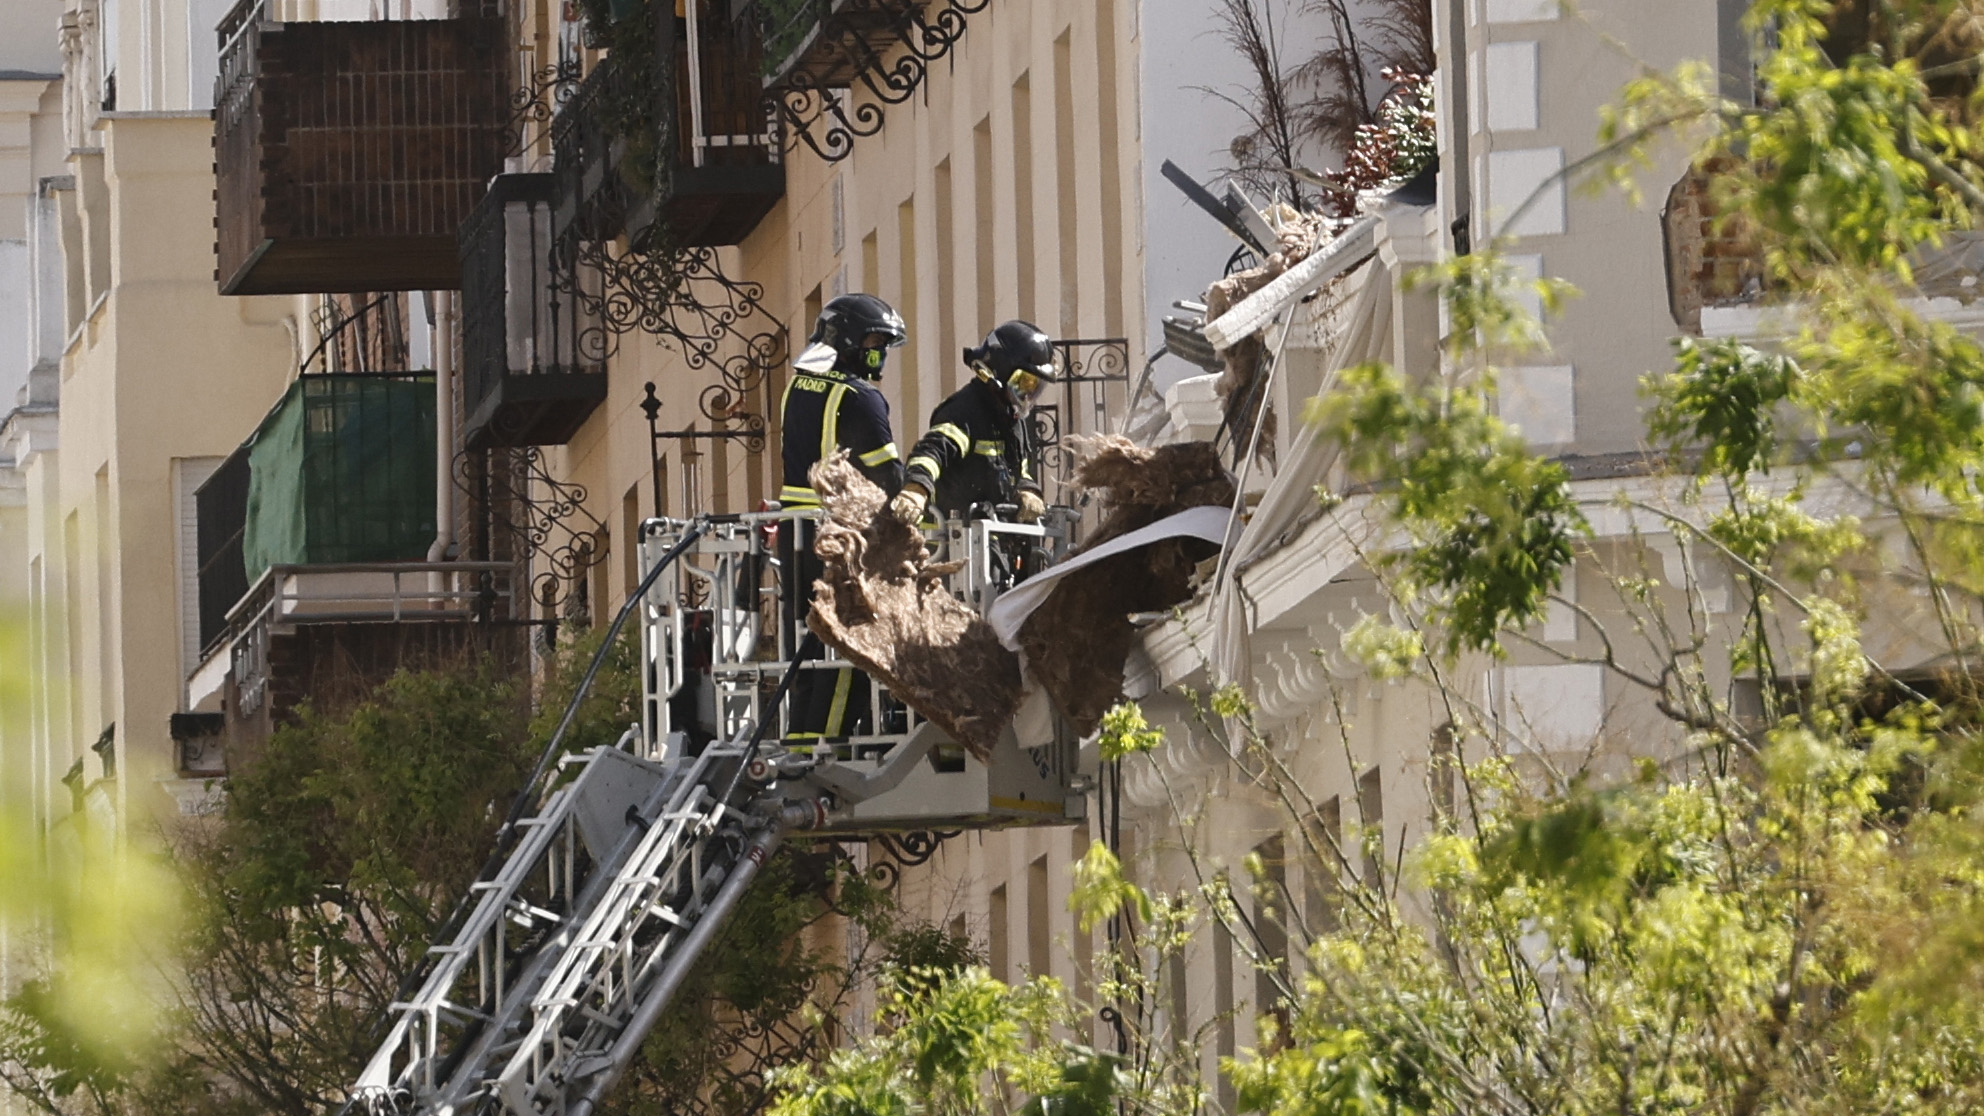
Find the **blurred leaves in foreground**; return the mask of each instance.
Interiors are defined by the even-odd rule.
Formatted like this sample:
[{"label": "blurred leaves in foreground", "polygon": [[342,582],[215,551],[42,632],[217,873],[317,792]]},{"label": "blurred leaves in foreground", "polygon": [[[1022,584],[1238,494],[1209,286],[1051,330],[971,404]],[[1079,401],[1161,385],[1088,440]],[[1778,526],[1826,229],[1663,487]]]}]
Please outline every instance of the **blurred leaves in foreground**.
[{"label": "blurred leaves in foreground", "polygon": [[0,1015],[0,1046],[38,1063],[39,1074],[6,1073],[8,1085],[27,1096],[104,1092],[126,1078],[159,1048],[160,967],[170,949],[182,916],[181,894],[170,870],[151,848],[117,830],[114,812],[84,810],[39,822],[34,803],[51,790],[28,782],[33,765],[15,751],[26,747],[33,689],[27,624],[17,612],[0,611],[0,738],[8,747],[0,762],[0,923],[16,966]]}]

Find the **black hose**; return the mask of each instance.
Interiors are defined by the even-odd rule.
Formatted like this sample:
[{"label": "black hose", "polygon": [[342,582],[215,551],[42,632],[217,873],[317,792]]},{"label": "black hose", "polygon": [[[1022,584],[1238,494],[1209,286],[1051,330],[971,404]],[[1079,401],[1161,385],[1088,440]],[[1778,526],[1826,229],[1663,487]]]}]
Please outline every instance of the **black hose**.
[{"label": "black hose", "polygon": [[[562,746],[564,737],[573,723],[599,672],[626,622],[662,572],[709,529],[709,517],[693,521],[682,537],[653,567],[630,594],[610,625],[600,646],[594,654],[561,719],[535,766],[527,783],[516,799],[498,835],[498,855],[491,860],[500,860],[502,849],[534,795],[538,782]],[[477,881],[487,878],[487,866],[482,874]]]}]

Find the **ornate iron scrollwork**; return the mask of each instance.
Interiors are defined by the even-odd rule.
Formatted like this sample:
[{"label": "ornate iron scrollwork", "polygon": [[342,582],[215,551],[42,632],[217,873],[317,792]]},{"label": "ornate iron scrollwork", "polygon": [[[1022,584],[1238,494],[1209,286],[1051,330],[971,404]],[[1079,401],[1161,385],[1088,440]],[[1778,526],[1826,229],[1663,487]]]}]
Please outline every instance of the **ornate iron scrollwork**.
[{"label": "ornate iron scrollwork", "polygon": [[[936,854],[944,842],[961,834],[962,830],[938,830],[934,831],[914,831],[898,834],[880,833],[870,841],[870,862],[866,870],[868,878],[883,889],[892,891],[900,884],[902,870],[927,864]],[[878,851],[884,855],[879,858],[875,855]]]},{"label": "ornate iron scrollwork", "polygon": [[[868,883],[885,891],[894,891],[900,884],[904,869],[922,866],[930,861],[945,842],[961,834],[963,830],[936,830],[876,835],[868,841],[868,864],[858,872]],[[842,870],[852,874],[856,872],[854,860],[842,843],[825,840],[817,846]],[[835,907],[841,914],[849,913]]]},{"label": "ornate iron scrollwork", "polygon": [[1033,449],[1037,455],[1036,476],[1052,475],[1066,482],[1071,476],[1074,463],[1064,441],[1068,435],[1101,433],[1107,429],[1111,406],[1110,385],[1129,383],[1129,342],[1127,338],[1070,339],[1053,342],[1055,370],[1054,382],[1061,386],[1057,399],[1038,403],[1028,413],[1027,420]]},{"label": "ornate iron scrollwork", "polygon": [[558,111],[577,91],[581,77],[581,68],[578,59],[565,59],[526,76],[526,85],[511,93],[509,100],[510,115],[502,125],[505,156],[521,157],[550,126]]},{"label": "ornate iron scrollwork", "polygon": [[[518,563],[542,558],[542,565],[531,581],[531,597],[547,609],[561,602],[572,585],[588,570],[604,558],[606,526],[586,509],[586,488],[559,479],[546,468],[541,450],[535,446],[465,451],[454,458],[456,486],[480,503],[491,535],[500,538]],[[484,548],[494,550],[494,538]]]},{"label": "ornate iron scrollwork", "polygon": [[[725,373],[737,362],[765,366],[783,352],[782,326],[763,311],[764,287],[756,282],[733,279],[725,273],[714,247],[671,247],[653,225],[640,241],[617,253],[611,241],[568,236],[558,247],[564,266],[553,269],[555,295],[576,300],[584,326],[578,336],[581,359],[602,363],[617,350],[620,337],[637,330],[673,342],[691,370],[715,365]],[[751,329],[753,318],[762,319],[763,329]]]},{"label": "ornate iron scrollwork", "polygon": [[321,373],[389,373],[409,371],[409,366],[405,295],[397,292],[386,292],[367,299],[365,295],[325,295],[310,315],[311,326],[320,340],[299,366],[299,375],[311,374],[313,363]]},{"label": "ornate iron scrollwork", "polygon": [[692,370],[726,362],[726,353],[759,354],[780,350],[781,325],[763,313],[763,285],[726,275],[715,247],[675,244],[657,210],[669,188],[670,161],[659,153],[675,149],[673,113],[655,113],[649,104],[654,90],[672,88],[673,61],[615,54],[604,60],[559,109],[553,124],[559,216],[551,248],[550,293],[554,304],[569,304],[579,324],[575,336],[578,360],[592,365],[607,361],[627,333],[641,331],[674,343]]},{"label": "ornate iron scrollwork", "polygon": [[[786,131],[829,163],[848,157],[857,138],[878,134],[884,121],[884,106],[905,103],[921,88],[932,64],[948,56],[965,33],[969,16],[985,10],[991,0],[943,0],[932,17],[922,14],[929,5],[915,0],[849,0],[835,5],[825,0],[811,0],[798,6],[785,25],[765,27],[767,44],[800,44],[801,53],[783,60],[767,94]],[[862,90],[874,99],[857,100]]]}]

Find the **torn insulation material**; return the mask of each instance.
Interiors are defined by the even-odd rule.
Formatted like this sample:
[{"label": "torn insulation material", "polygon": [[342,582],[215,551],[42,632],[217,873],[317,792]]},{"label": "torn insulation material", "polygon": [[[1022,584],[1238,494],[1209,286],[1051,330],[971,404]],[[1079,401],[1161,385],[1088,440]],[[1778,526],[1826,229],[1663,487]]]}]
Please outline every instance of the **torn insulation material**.
[{"label": "torn insulation material", "polygon": [[813,466],[809,476],[827,514],[819,526],[814,549],[825,568],[816,586],[808,623],[811,630],[983,762],[1019,708],[1022,694],[1020,664],[976,610],[951,596],[944,579],[955,567],[932,562],[921,534],[882,511],[888,499],[882,490],[861,476],[843,451]]},{"label": "torn insulation material", "polygon": [[[1267,285],[1329,242],[1329,234],[1323,218],[1316,215],[1292,214],[1280,224],[1275,251],[1263,262],[1213,283],[1204,294],[1204,321],[1213,322],[1235,305]],[[1243,432],[1251,430],[1255,414],[1260,414],[1263,452],[1272,457],[1276,418],[1267,402],[1257,397],[1266,356],[1266,346],[1259,334],[1251,334],[1220,352],[1225,367],[1215,388],[1223,403],[1227,428]]]},{"label": "torn insulation material", "polygon": [[[1219,545],[1191,536],[1161,540],[1102,560],[1067,577],[1020,627],[1020,644],[1030,678],[1047,691],[1057,709],[1084,737],[1097,727],[1104,712],[1123,699],[1123,669],[1138,635],[1130,615],[1173,608],[1191,598],[1196,564],[1219,551]],[[1189,508],[1211,505],[1231,507],[1236,485],[1211,442],[1190,442],[1145,449],[1120,436],[1068,439],[1083,459],[1075,474],[1078,487],[1102,491],[1105,502],[1101,527],[1081,548],[1085,551]]]}]

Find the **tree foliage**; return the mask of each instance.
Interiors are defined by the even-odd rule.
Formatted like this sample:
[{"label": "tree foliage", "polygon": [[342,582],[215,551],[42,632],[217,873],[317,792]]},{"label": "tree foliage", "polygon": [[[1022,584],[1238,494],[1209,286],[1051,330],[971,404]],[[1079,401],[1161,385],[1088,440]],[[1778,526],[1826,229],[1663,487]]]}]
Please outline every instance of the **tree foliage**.
[{"label": "tree foliage", "polygon": [[[255,757],[235,757],[222,818],[173,835],[172,845],[190,916],[175,956],[151,956],[136,1019],[158,1013],[161,1049],[109,1046],[65,1023],[72,1003],[47,981],[29,982],[0,1012],[0,1069],[17,1092],[47,1112],[319,1115],[338,1106],[378,1040],[388,1009],[494,848],[493,839],[598,645],[597,632],[565,646],[542,682],[534,717],[526,677],[489,660],[399,674],[347,704],[302,707]],[[937,930],[902,923],[889,892],[834,852],[794,846],[776,855],[655,1028],[607,1109],[627,1113],[755,1113],[768,1102],[764,1075],[769,1065],[815,1057],[836,1034],[821,1022],[843,1013],[852,987],[887,956],[940,966],[969,964],[973,956]],[[638,645],[630,636],[612,649],[565,742],[575,752],[614,744],[638,715]],[[870,945],[851,956],[812,933],[821,920],[845,918]]]}]

